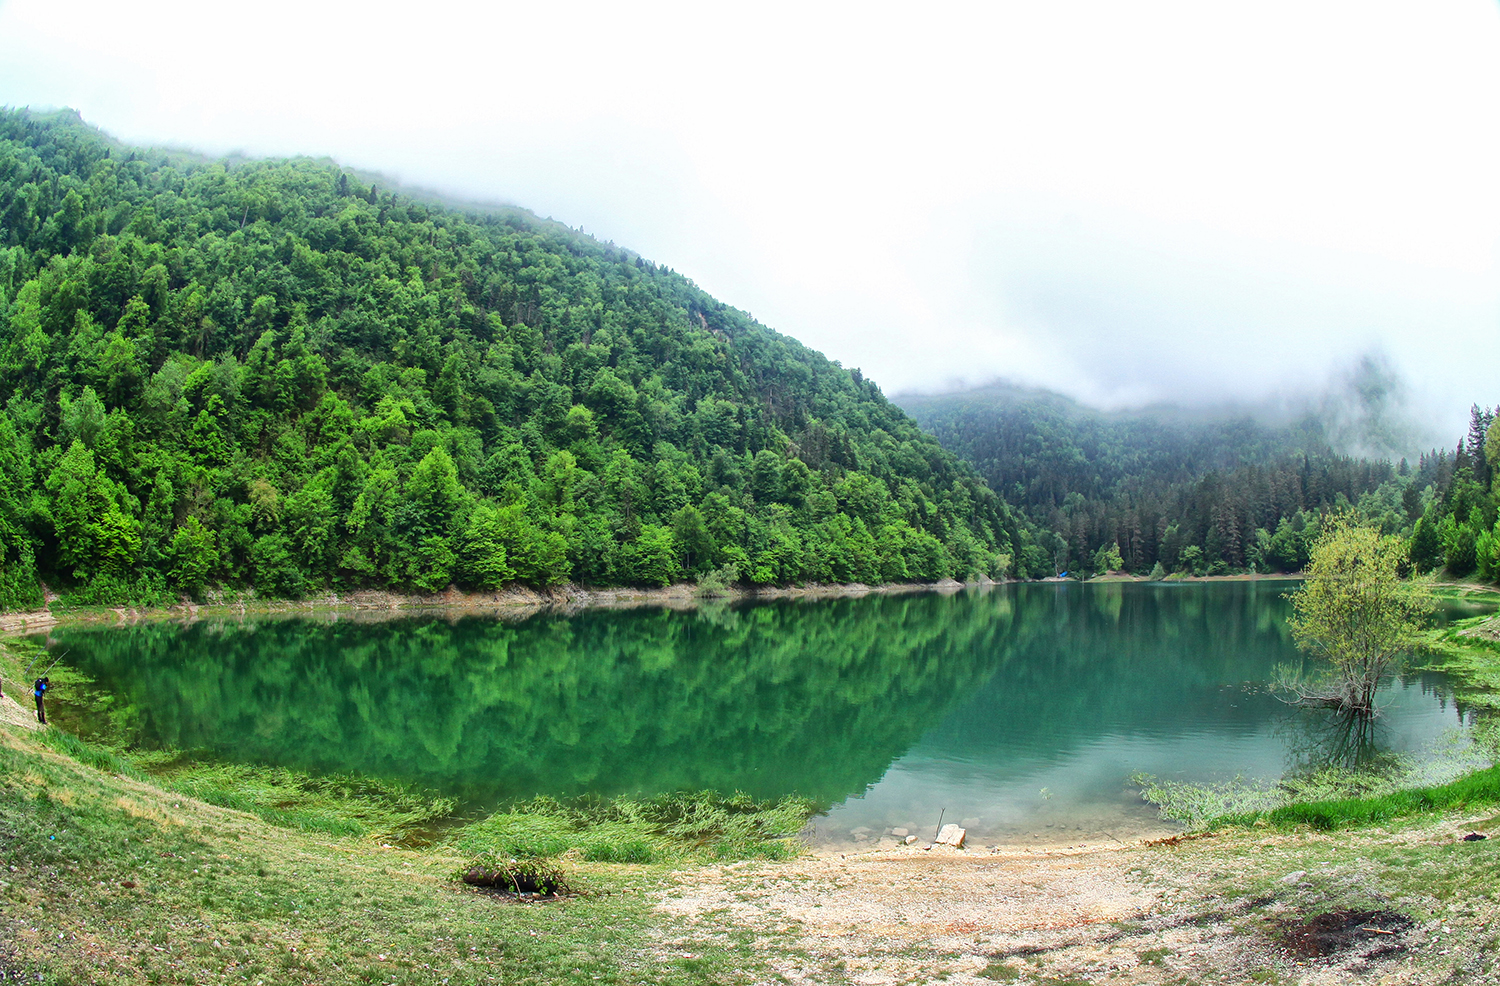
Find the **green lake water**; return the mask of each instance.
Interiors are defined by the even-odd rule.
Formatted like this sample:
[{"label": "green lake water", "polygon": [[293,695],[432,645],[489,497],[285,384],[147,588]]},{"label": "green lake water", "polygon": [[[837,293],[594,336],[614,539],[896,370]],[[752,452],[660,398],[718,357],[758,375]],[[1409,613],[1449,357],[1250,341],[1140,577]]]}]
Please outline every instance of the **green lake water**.
[{"label": "green lake water", "polygon": [[[968,826],[975,843],[1130,838],[1165,827],[1126,779],[1137,770],[1175,779],[1273,778],[1328,754],[1315,714],[1286,707],[1262,688],[1277,663],[1299,660],[1285,624],[1287,582],[1218,583],[1026,584],[956,592],[710,605],[686,611],[651,608],[534,615],[527,618],[273,619],[57,630],[55,643],[106,697],[83,706],[57,695],[55,716],[66,728],[145,749],[178,749],[216,758],[398,779],[454,795],[477,808],[528,795],[630,794],[706,788],[768,797],[797,793],[829,807],[815,823],[819,840],[843,843],[900,826],[928,836],[940,815]],[[1375,743],[1384,750],[1421,752],[1464,722],[1440,675],[1422,673],[1386,687]]]}]

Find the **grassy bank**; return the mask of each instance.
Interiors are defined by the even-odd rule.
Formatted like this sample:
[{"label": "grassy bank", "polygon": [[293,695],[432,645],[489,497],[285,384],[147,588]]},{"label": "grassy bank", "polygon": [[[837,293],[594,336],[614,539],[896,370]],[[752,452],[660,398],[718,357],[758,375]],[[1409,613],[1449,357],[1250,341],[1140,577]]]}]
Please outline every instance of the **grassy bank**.
[{"label": "grassy bank", "polygon": [[[722,869],[703,865],[727,858],[781,857],[791,847],[777,838],[798,819],[799,806],[702,797],[635,801],[527,802],[414,848],[387,848],[377,836],[348,834],[212,804],[168,787],[127,760],[61,733],[0,729],[0,976],[52,983],[757,983],[782,981],[786,969],[800,970],[794,981],[841,983],[877,978],[897,982],[983,982],[988,969],[1031,983],[1095,980],[1100,953],[1070,945],[1094,924],[1068,919],[1054,941],[1026,914],[1016,930],[956,931],[948,903],[934,910],[934,879],[961,878],[973,866],[971,879],[952,888],[956,901],[1034,898],[1038,879],[1060,879],[1070,892],[1102,882],[1140,900],[1103,943],[1126,982],[1243,982],[1248,969],[1270,970],[1263,982],[1297,981],[1296,960],[1270,954],[1280,923],[1340,907],[1396,909],[1419,925],[1407,938],[1423,973],[1471,973],[1492,944],[1500,863],[1497,842],[1458,843],[1449,825],[1399,820],[1342,834],[1276,832],[1260,827],[1176,847],[1120,848],[1067,863],[1005,861],[982,853],[918,853],[852,870],[838,859]],[[521,901],[461,884],[454,878],[482,854],[549,859],[564,867],[576,895],[550,901]],[[1035,935],[1046,946],[1021,963],[1014,935]],[[1451,797],[1424,807],[1426,814],[1483,800]],[[1090,867],[1080,882],[1036,866]],[[729,880],[724,896],[703,892],[703,880]],[[756,886],[779,888],[759,905]],[[1496,822],[1471,819],[1464,824],[1492,831]],[[319,810],[339,818],[336,799]],[[1037,898],[1038,915],[1055,906]],[[996,879],[1017,884],[1002,894]]]},{"label": "grassy bank", "polygon": [[[202,799],[161,783],[116,755],[59,733],[0,727],[0,843],[8,868],[0,877],[0,975],[52,983],[135,982],[629,983],[748,982],[763,977],[763,958],[744,941],[673,948],[679,928],[651,908],[652,893],[668,879],[668,863],[733,854],[722,835],[763,843],[769,820],[747,804],[726,807],[702,799],[678,817],[705,838],[696,843],[658,824],[668,808],[593,809],[619,816],[586,834],[562,804],[498,815],[419,851],[388,848],[358,829],[360,820],[325,805],[314,825],[294,809],[270,816],[253,802],[248,813],[223,792]],[[454,878],[475,851],[499,849],[552,855],[567,869],[578,896],[544,904],[523,904],[459,884]],[[607,863],[610,852],[635,846],[630,863]],[[795,817],[793,806],[783,806],[783,824]]]},{"label": "grassy bank", "polygon": [[1324,831],[1391,822],[1395,820],[1446,812],[1477,810],[1500,804],[1500,766],[1474,772],[1447,784],[1398,790],[1376,796],[1341,798],[1295,802],[1271,810],[1223,814],[1207,820],[1207,828],[1268,825],[1284,829],[1304,825]]}]

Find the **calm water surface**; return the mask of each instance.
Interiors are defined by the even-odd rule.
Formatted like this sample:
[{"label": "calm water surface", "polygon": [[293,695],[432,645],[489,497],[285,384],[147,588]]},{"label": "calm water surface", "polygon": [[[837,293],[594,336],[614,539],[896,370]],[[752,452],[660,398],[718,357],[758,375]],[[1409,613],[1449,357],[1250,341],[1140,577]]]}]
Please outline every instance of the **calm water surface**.
[{"label": "calm water surface", "polygon": [[[1290,709],[1263,691],[1277,663],[1300,660],[1285,626],[1287,582],[1021,585],[955,593],[711,606],[688,612],[654,609],[535,616],[522,620],[416,618],[382,622],[274,620],[58,631],[56,638],[108,698],[88,706],[59,703],[57,717],[65,727],[147,748],[322,771],[355,772],[415,782],[482,806],[538,794],[624,794],[707,788],[770,797],[796,792],[830,807],[817,822],[817,838],[839,843],[901,827],[929,835],[940,814],[969,826],[974,842],[1129,838],[1164,827],[1126,780],[1136,770],[1179,779],[1274,778],[1327,755],[1331,739],[1314,713]],[[1391,751],[1421,751],[1462,725],[1441,675],[1424,674],[1388,685],[1376,743]]]}]

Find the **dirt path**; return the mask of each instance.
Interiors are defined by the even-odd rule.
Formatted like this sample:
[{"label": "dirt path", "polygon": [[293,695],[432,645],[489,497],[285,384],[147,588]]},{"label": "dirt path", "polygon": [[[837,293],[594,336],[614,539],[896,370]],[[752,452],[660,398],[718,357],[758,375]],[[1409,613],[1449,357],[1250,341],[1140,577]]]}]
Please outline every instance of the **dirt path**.
[{"label": "dirt path", "polygon": [[[1225,893],[1225,848],[1251,846],[1269,866],[1290,865],[1298,852],[1320,852],[1319,837],[1213,839],[1173,846],[1099,846],[1080,849],[967,851],[905,848],[859,854],[819,853],[790,863],[729,865],[684,873],[657,906],[687,921],[697,937],[671,944],[686,949],[726,937],[726,927],[751,934],[778,974],[793,983],[907,984],[936,982],[978,984],[1008,981],[1063,984],[1220,982],[1327,983],[1428,981],[1406,958],[1426,946],[1434,930],[1412,926],[1398,934],[1372,929],[1371,919],[1357,920],[1338,954],[1310,959],[1289,953],[1281,927],[1303,920],[1308,885],[1297,872],[1268,891]],[[1414,837],[1452,841],[1459,827]]]},{"label": "dirt path", "polygon": [[1157,914],[1182,892],[1179,881],[1164,882],[1146,877],[1141,865],[1154,849],[1116,848],[973,851],[898,849],[857,854],[826,853],[775,866],[743,864],[707,869],[686,875],[674,895],[664,898],[660,906],[670,914],[710,924],[744,926],[791,943],[792,961],[782,960],[777,971],[794,982],[822,983],[833,973],[862,984],[925,982],[940,976],[953,983],[983,983],[1006,977],[1005,958],[1020,957],[1012,966],[1018,972],[1026,956],[1049,954],[1049,972],[1121,970],[1141,965],[1135,943],[1121,943],[1119,924]]}]

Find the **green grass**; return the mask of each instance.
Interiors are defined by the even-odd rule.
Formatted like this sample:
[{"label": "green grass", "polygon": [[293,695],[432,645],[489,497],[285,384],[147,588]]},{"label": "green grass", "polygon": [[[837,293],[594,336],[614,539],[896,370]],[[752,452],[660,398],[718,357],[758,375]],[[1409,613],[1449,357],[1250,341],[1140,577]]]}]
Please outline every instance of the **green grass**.
[{"label": "green grass", "polygon": [[347,775],[322,776],[276,767],[195,760],[170,751],[148,755],[131,755],[89,742],[55,727],[37,734],[39,743],[96,770],[158,785],[164,790],[214,805],[252,814],[275,826],[335,836],[371,836],[385,842],[404,842],[409,834],[448,820],[457,806],[454,800],[389,782]]},{"label": "green grass", "polygon": [[991,962],[976,974],[980,977],[1000,982],[1012,982],[1021,977],[1021,970],[1013,965],[1001,962]]},{"label": "green grass", "polygon": [[1456,697],[1472,707],[1492,713],[1500,713],[1500,643],[1479,637],[1461,635],[1463,631],[1486,621],[1490,618],[1482,616],[1454,622],[1450,626],[1427,632],[1424,641],[1424,662],[1426,667],[1444,672],[1453,683]]},{"label": "green grass", "polygon": [[583,798],[564,800],[543,797],[516,804],[462,829],[455,846],[466,855],[501,854],[520,859],[557,857],[574,852],[586,861],[615,863],[698,862],[711,860],[788,859],[802,850],[795,838],[816,807],[797,797],[762,802],[741,794],[726,797],[709,792],[689,792],[646,798]]},{"label": "green grass", "polygon": [[761,802],[742,794],[724,796],[711,792],[683,792],[647,798],[604,798],[589,796],[566,800],[542,797],[516,803],[477,821],[457,818],[457,801],[394,782],[353,775],[317,775],[282,767],[203,760],[175,751],[128,754],[54,728],[36,734],[41,744],[78,762],[110,774],[153,783],[164,790],[213,805],[252,814],[275,826],[334,836],[369,836],[382,843],[449,841],[467,855],[496,854],[522,859],[554,858],[571,853],[588,862],[642,864],[712,860],[787,859],[802,851],[795,838],[816,808],[812,803],[793,797]]},{"label": "green grass", "polygon": [[52,984],[197,982],[470,984],[575,983],[747,984],[769,979],[763,958],[750,941],[678,924],[653,908],[654,893],[671,880],[668,868],[568,862],[569,880],[584,895],[547,904],[515,904],[454,881],[463,858],[442,844],[420,851],[388,850],[366,837],[272,827],[254,816],[219,808],[133,776],[130,765],[66,736],[0,731],[0,939],[0,969],[13,978]]},{"label": "green grass", "polygon": [[1279,828],[1289,828],[1304,825],[1323,831],[1390,822],[1402,818],[1458,810],[1479,808],[1500,803],[1500,765],[1475,772],[1448,784],[1401,790],[1373,797],[1333,799],[1289,804],[1271,810],[1225,814],[1209,820],[1208,828],[1265,824]]}]

